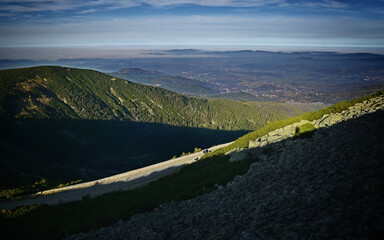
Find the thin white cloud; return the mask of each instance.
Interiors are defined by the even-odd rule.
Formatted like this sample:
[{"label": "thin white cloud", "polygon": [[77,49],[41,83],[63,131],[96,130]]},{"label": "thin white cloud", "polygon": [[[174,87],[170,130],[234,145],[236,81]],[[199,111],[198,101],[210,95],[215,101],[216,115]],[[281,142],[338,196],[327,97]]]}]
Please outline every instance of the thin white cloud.
[{"label": "thin white cloud", "polygon": [[281,3],[286,1],[284,0],[247,0],[243,1],[233,0],[143,0],[140,2],[143,2],[153,6],[159,7],[177,5],[187,4],[191,4],[203,6],[221,6],[242,7],[249,7],[262,6],[270,4]]},{"label": "thin white cloud", "polygon": [[332,0],[316,0],[314,1],[305,1],[299,2],[283,3],[279,6],[298,6],[303,7],[318,8],[337,9],[344,9],[348,7],[349,7],[349,5],[338,1]]},{"label": "thin white cloud", "polygon": [[[96,0],[92,1],[86,0],[49,0],[51,1],[43,0],[4,0],[0,2],[0,7],[2,11],[23,13],[24,12],[54,11],[71,10],[82,10],[81,13],[108,10],[133,7],[145,4],[158,8],[185,5],[192,5],[205,6],[222,7],[226,6],[231,7],[256,7],[274,4],[282,7],[287,6],[317,7],[338,9],[347,7],[347,4],[334,0],[316,0],[297,2],[293,2],[285,0],[246,0],[242,1],[236,0]],[[93,10],[91,11],[85,10],[88,8]]]},{"label": "thin white cloud", "polygon": [[91,8],[91,9],[84,10],[79,12],[79,14],[83,14],[92,13],[97,11],[97,9],[95,9]]},{"label": "thin white cloud", "polygon": [[319,6],[325,7],[328,8],[345,8],[349,6],[347,4],[332,0],[325,0],[324,2],[320,3],[319,2]]},{"label": "thin white cloud", "polygon": [[136,6],[140,4],[137,0],[98,0],[93,1],[83,0],[53,0],[49,1],[45,0],[5,0],[0,2],[1,10],[11,12],[29,12],[50,11],[77,10],[87,8],[102,10],[105,10],[119,8],[126,8]]}]

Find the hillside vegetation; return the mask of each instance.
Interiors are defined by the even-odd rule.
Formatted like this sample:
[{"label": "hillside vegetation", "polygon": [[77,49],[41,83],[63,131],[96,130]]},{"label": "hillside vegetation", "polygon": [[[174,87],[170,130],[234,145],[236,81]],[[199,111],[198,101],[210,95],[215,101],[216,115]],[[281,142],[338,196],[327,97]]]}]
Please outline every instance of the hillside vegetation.
[{"label": "hillside vegetation", "polygon": [[240,102],[214,99],[210,100],[183,96],[170,91],[159,88],[134,83],[91,70],[47,66],[0,71],[0,118],[44,118],[67,119],[116,120],[147,122],[202,128],[233,130],[249,130],[256,129],[264,125],[269,121],[274,121],[296,115],[310,109],[300,105],[289,105],[268,103]]},{"label": "hillside vegetation", "polygon": [[[0,167],[0,198],[5,196],[9,198],[65,183],[81,179],[85,181],[100,178],[160,162],[189,151],[197,147],[202,148],[233,140],[251,130],[259,128],[268,122],[287,118],[312,109],[301,105],[289,105],[285,104],[240,102],[227,100],[211,100],[188,97],[160,88],[138,84],[107,75],[97,71],[53,66],[5,70],[0,71]],[[43,186],[34,184],[44,179],[48,182]]]}]

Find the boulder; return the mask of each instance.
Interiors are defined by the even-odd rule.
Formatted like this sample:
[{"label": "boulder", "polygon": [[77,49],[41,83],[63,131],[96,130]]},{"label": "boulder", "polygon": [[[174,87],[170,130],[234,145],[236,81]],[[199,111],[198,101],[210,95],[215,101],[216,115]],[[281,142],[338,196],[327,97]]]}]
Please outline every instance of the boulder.
[{"label": "boulder", "polygon": [[328,115],[325,119],[324,117],[319,123],[319,126],[322,127],[328,127],[340,122],[346,120],[341,114],[330,114],[332,115]]},{"label": "boulder", "polygon": [[254,148],[259,147],[261,142],[257,140],[261,139],[259,138],[254,141],[249,141],[249,146],[247,147],[251,148]]}]

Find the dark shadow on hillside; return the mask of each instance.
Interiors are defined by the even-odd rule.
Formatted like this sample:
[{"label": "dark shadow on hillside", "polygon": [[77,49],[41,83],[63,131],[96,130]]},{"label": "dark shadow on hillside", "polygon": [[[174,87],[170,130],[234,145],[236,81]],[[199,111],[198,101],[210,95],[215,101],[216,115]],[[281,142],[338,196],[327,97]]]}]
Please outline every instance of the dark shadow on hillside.
[{"label": "dark shadow on hillside", "polygon": [[[188,225],[178,220],[182,217],[188,220],[197,216],[208,219],[216,212],[209,210],[212,203],[218,209],[225,209],[223,223],[216,226],[220,233],[217,237],[228,236],[242,236],[245,230],[255,234],[253,239],[257,239],[259,235],[256,231],[260,232],[269,239],[280,239],[285,236],[295,239],[309,239],[313,234],[315,239],[379,239],[382,234],[382,217],[384,212],[382,187],[384,182],[383,176],[384,110],[355,119],[352,119],[330,127],[317,130],[312,138],[294,140],[290,139],[268,145],[271,151],[266,151],[267,158],[254,158],[257,162],[247,177],[235,178],[229,189],[225,189],[206,197],[212,200],[204,201],[204,197],[183,205],[183,208],[196,207],[185,211],[179,211],[181,215],[174,218],[178,223],[170,221],[163,225],[165,229],[180,223],[186,233],[190,227],[196,228],[195,224]],[[129,192],[112,193],[95,199],[61,205],[56,208],[44,207],[29,216],[21,217],[19,221],[6,221],[0,226],[4,236],[17,234],[24,237],[38,236],[42,239],[62,239],[65,235],[76,232],[83,232],[113,223],[123,219],[128,219],[134,214],[150,210],[165,202],[173,200],[188,199],[215,189],[215,182],[220,178],[215,175],[224,174],[231,171],[231,167],[220,168],[218,173],[200,175],[205,159],[182,169],[179,173],[167,177],[165,181],[158,181],[143,189],[141,193]],[[139,229],[145,221],[156,221],[156,216],[147,215],[134,222]],[[289,141],[292,143],[292,156],[281,157],[280,153]],[[211,160],[215,168],[224,156],[217,156]],[[320,142],[313,142],[318,134],[324,139]],[[213,225],[201,225],[201,231],[210,231],[204,227]],[[163,205],[173,213],[175,207]],[[65,227],[76,224],[70,231]],[[79,220],[86,219],[81,226]],[[222,228],[223,224],[231,228]],[[61,233],[56,229],[65,229]],[[207,176],[215,178],[203,179]]]},{"label": "dark shadow on hillside", "polygon": [[[313,132],[313,136],[308,138],[293,138],[270,144],[262,148],[249,149],[245,151],[253,151],[255,164],[252,174],[248,176],[246,191],[254,190],[255,198],[260,200],[264,206],[272,206],[256,213],[262,220],[256,225],[248,224],[252,227],[261,231],[266,236],[276,238],[283,236],[297,236],[293,239],[309,239],[311,235],[315,239],[380,239],[383,233],[384,191],[381,190],[384,185],[384,147],[384,110],[379,111],[339,123],[327,128],[321,128]],[[261,182],[258,188],[252,188],[252,183],[257,185]],[[241,190],[239,194],[242,198],[246,198]],[[239,228],[240,233],[246,230]]]},{"label": "dark shadow on hillside", "polygon": [[182,152],[193,152],[195,147],[204,148],[233,140],[245,134],[247,131],[223,131],[199,128],[181,127],[152,123],[88,120],[24,119],[2,120],[0,122],[0,170],[0,181],[4,184],[31,183],[42,178],[59,182],[79,179],[90,180],[112,175],[167,160],[176,155],[180,156]]}]

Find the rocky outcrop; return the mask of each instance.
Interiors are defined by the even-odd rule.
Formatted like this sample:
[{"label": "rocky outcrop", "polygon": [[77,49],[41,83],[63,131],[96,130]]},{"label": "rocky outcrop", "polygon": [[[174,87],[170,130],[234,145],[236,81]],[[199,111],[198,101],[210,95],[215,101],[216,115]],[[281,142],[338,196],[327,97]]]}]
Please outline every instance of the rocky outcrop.
[{"label": "rocky outcrop", "polygon": [[[128,221],[121,221],[111,226],[67,237],[66,239],[199,239],[352,239],[381,239],[384,234],[384,174],[384,112],[382,108],[383,102],[374,101],[363,103],[363,106],[373,106],[368,109],[364,107],[354,106],[340,115],[345,116],[356,116],[341,120],[331,115],[323,117],[317,125],[330,124],[325,127],[319,127],[311,138],[303,139],[288,139],[269,144],[265,147],[266,151],[256,148],[244,150],[248,157],[253,153],[254,162],[246,174],[237,177],[231,182],[208,194],[187,201],[166,203],[151,212],[135,215]],[[368,115],[372,108],[376,109]]]},{"label": "rocky outcrop", "polygon": [[302,120],[302,121],[286,126],[286,127],[275,130],[262,137],[259,138],[254,141],[250,141],[249,144],[249,148],[262,147],[268,144],[275,143],[294,136],[297,128],[303,125],[311,122],[306,120]]},{"label": "rocky outcrop", "polygon": [[316,128],[327,127],[328,127],[343,121],[354,118],[359,117],[367,113],[372,113],[376,111],[384,108],[384,96],[378,96],[380,97],[373,98],[369,100],[367,100],[362,103],[358,103],[348,109],[340,113],[336,113],[328,115],[328,114],[324,115],[321,119],[315,120],[312,122]]},{"label": "rocky outcrop", "polygon": [[[273,131],[264,136],[257,139],[249,142],[249,148],[263,147],[269,144],[281,141],[289,138],[294,136],[297,128],[305,124],[309,123],[313,124],[317,128],[329,127],[335,124],[354,118],[359,117],[367,113],[371,113],[384,108],[384,96],[379,96],[379,97],[364,101],[363,103],[358,103],[346,110],[340,113],[328,114],[325,115],[320,119],[315,120],[311,122],[306,120],[301,121]],[[230,161],[239,160],[238,157],[233,157]],[[235,154],[230,156],[236,156]]]}]

